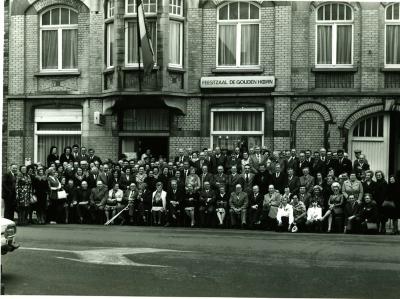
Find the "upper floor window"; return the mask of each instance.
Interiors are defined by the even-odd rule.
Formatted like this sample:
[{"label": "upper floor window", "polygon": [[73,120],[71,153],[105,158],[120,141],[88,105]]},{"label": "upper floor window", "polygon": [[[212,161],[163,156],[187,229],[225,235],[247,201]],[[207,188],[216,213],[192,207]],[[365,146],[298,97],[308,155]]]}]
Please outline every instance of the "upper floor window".
[{"label": "upper floor window", "polygon": [[[152,14],[157,12],[157,0],[142,0],[144,11],[147,14]],[[126,14],[135,14],[137,13],[136,8],[137,7],[136,0],[125,0],[125,10]]]},{"label": "upper floor window", "polygon": [[[137,20],[130,20],[126,21],[125,38],[126,41],[125,46],[125,61],[127,66],[138,66],[138,41],[137,36],[138,38],[137,27]],[[149,32],[151,38],[151,42],[154,53],[154,60],[157,61],[156,56],[157,50],[157,24],[156,20],[149,20],[147,24]],[[142,54],[140,50],[140,56],[141,66],[143,63]]]},{"label": "upper floor window", "polygon": [[106,18],[112,18],[114,17],[115,1],[116,0],[109,0],[107,1],[106,10]]},{"label": "upper floor window", "polygon": [[50,71],[77,70],[78,30],[78,13],[70,8],[64,7],[57,7],[46,11],[41,15],[40,24],[40,61],[41,70],[45,71],[52,70]]},{"label": "upper floor window", "polygon": [[386,31],[385,48],[385,65],[390,67],[391,66],[396,66],[400,65],[400,3],[394,3],[386,7],[385,27]]},{"label": "upper floor window", "polygon": [[169,26],[169,66],[182,68],[183,64],[183,2],[185,1],[179,0],[169,0],[169,13],[170,17]]},{"label": "upper floor window", "polygon": [[259,32],[260,22],[260,12],[259,7],[254,4],[246,2],[232,2],[221,6],[218,10],[218,31],[217,54],[217,66],[224,67],[244,67],[259,66],[259,54],[260,36]]},{"label": "upper floor window", "polygon": [[319,7],[317,11],[317,28],[316,32],[317,36],[316,51],[316,64],[324,66],[351,66],[353,62],[353,10],[349,5],[340,3],[329,3]]}]

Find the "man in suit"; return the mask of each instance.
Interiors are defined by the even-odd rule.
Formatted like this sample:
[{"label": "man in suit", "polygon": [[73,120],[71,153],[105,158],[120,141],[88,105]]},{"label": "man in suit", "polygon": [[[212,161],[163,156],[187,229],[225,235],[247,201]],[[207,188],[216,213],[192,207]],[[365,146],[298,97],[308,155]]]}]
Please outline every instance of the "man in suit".
[{"label": "man in suit", "polygon": [[370,166],[366,161],[365,156],[362,154],[360,154],[358,158],[354,162],[354,168],[353,168],[358,180],[361,180],[361,175],[362,173],[368,171],[366,170],[370,170]]},{"label": "man in suit", "polygon": [[104,170],[99,173],[97,180],[101,180],[105,186],[106,185],[109,188],[107,189],[112,189],[113,181],[113,177],[110,171],[109,172],[109,168],[108,164],[104,164],[103,169]]},{"label": "man in suit", "polygon": [[213,180],[214,188],[216,192],[218,191],[220,186],[224,186],[226,189],[228,182],[228,175],[224,174],[224,170],[223,166],[219,165],[217,168],[217,174],[214,175]]},{"label": "man in suit", "polygon": [[321,159],[320,154],[320,152],[316,151],[314,152],[314,156],[312,168],[313,172],[312,171],[311,175],[316,176],[317,173],[321,173],[323,177],[325,177],[327,172],[326,170],[326,166],[325,162]]},{"label": "man in suit", "polygon": [[311,194],[312,189],[315,183],[315,181],[314,177],[309,174],[309,168],[307,167],[306,166],[303,170],[303,176],[300,177],[300,186],[304,186],[306,189],[307,193],[309,193]]},{"label": "man in suit", "polygon": [[223,166],[224,170],[226,167],[226,156],[221,153],[221,151],[220,147],[216,147],[215,150],[215,155],[211,157],[211,162],[209,171],[213,174],[216,174],[218,166]]},{"label": "man in suit", "polygon": [[14,212],[16,208],[16,179],[18,171],[18,168],[16,164],[12,164],[9,169],[9,171],[4,174],[3,173],[2,182],[2,197],[4,201],[4,218],[6,218],[10,220],[14,220]]},{"label": "man in suit", "polygon": [[209,164],[207,160],[206,159],[206,154],[204,152],[200,152],[199,154],[199,158],[194,164],[195,169],[196,167],[196,173],[199,175],[201,175],[202,171],[202,167],[205,166],[209,167]]},{"label": "man in suit", "polygon": [[305,186],[301,186],[299,190],[298,199],[305,204],[306,208],[308,208],[308,206],[310,203],[311,198],[312,198],[310,193],[308,192],[307,191]]},{"label": "man in suit", "polygon": [[269,184],[272,184],[272,175],[266,170],[266,166],[263,164],[261,164],[259,170],[259,171],[255,176],[253,181],[253,185],[257,185],[259,188],[259,193],[263,196],[267,193]]},{"label": "man in suit", "polygon": [[87,152],[87,150],[85,146],[82,146],[81,148],[80,157],[80,161],[87,161],[89,160],[89,156]]},{"label": "man in suit", "polygon": [[233,152],[227,159],[227,173],[231,173],[231,170],[232,166],[236,166],[240,173],[241,167],[241,160],[240,155],[236,154],[238,153]]},{"label": "man in suit", "polygon": [[182,221],[181,217],[183,209],[183,205],[184,193],[183,191],[178,189],[178,185],[176,180],[171,180],[171,188],[167,193],[167,210],[168,208],[167,222],[165,226],[170,226],[171,224],[175,226],[182,223],[180,222]]},{"label": "man in suit", "polygon": [[[337,160],[333,159],[333,156],[332,151],[328,150],[326,153],[326,164],[327,174],[331,168],[332,170],[333,168],[334,172],[337,166]],[[335,174],[336,176],[336,173]]]},{"label": "man in suit", "polygon": [[81,225],[83,223],[87,223],[91,220],[90,217],[89,211],[90,205],[90,200],[91,190],[88,189],[88,185],[86,181],[82,181],[80,189],[77,189],[76,197],[78,205],[77,207],[77,211]]},{"label": "man in suit", "polygon": [[124,170],[126,171],[122,173],[120,179],[120,188],[125,191],[131,183],[135,183],[135,176],[131,174],[131,170],[129,167]]},{"label": "man in suit", "polygon": [[229,201],[231,219],[231,223],[233,227],[235,227],[239,220],[243,229],[246,225],[246,218],[248,202],[248,195],[247,193],[242,191],[242,187],[239,183],[235,187],[235,192],[232,192]]},{"label": "man in suit", "polygon": [[99,180],[99,181],[95,182],[98,184],[95,188],[91,189],[89,203],[90,201],[90,212],[92,223],[102,224],[102,222],[104,214],[104,206],[105,206],[108,195],[108,190],[107,186],[103,185],[103,182]]},{"label": "man in suit", "polygon": [[216,197],[215,193],[212,189],[211,191],[211,186],[210,182],[206,181],[204,183],[204,188],[200,191],[199,198],[199,208],[200,222],[202,227],[211,226],[212,226],[216,223],[214,223],[215,217],[215,197]]},{"label": "man in suit", "polygon": [[338,150],[337,153],[338,158],[337,167],[335,171],[335,175],[339,175],[345,173],[349,176],[352,171],[352,165],[351,161],[347,158],[344,157],[344,151],[342,150]]},{"label": "man in suit", "polygon": [[[98,181],[99,171],[97,167],[92,167],[90,171],[89,178],[88,176],[87,181],[89,189],[95,188],[97,184],[96,182]],[[106,185],[104,186],[109,186],[107,185]]]},{"label": "man in suit", "polygon": [[237,168],[236,166],[232,166],[231,170],[231,174],[228,177],[228,194],[230,195],[231,193],[235,191],[235,187],[238,183],[239,184],[242,186],[244,186],[244,180],[242,176],[237,172]]},{"label": "man in suit", "polygon": [[88,160],[89,165],[91,164],[89,163],[94,163],[96,160],[99,164],[103,164],[102,163],[101,159],[97,156],[95,154],[95,150],[93,149],[89,149],[88,151],[89,155]]},{"label": "man in suit", "polygon": [[284,192],[284,188],[286,187],[287,183],[287,175],[282,172],[281,171],[281,167],[279,163],[278,162],[275,166],[275,172],[273,176],[272,177],[272,184],[274,185],[275,189],[279,191],[282,195]]},{"label": "man in suit", "polygon": [[214,185],[213,176],[208,170],[208,166],[204,165],[203,165],[201,174],[199,175],[200,181],[200,189],[204,188],[204,182],[208,181],[210,184]]},{"label": "man in suit", "polygon": [[297,171],[297,176],[301,177],[303,173],[303,169],[307,167],[308,168],[310,167],[309,162],[306,161],[305,152],[302,151],[301,153],[300,151],[298,164]]},{"label": "man in suit", "polygon": [[178,149],[178,156],[176,156],[174,160],[175,164],[178,163],[182,163],[186,161],[190,161],[189,156],[185,155],[184,150],[185,149],[182,148]]},{"label": "man in suit", "polygon": [[244,192],[248,193],[252,191],[253,182],[254,178],[255,175],[252,172],[251,174],[250,165],[246,165],[244,169],[244,173],[241,174],[244,184],[242,189],[243,189]]},{"label": "man in suit", "polygon": [[266,156],[261,154],[261,150],[259,146],[256,146],[255,148],[255,152],[254,154],[250,156],[250,160],[251,172],[255,174],[259,172],[259,169],[260,165],[265,164],[266,160]]},{"label": "man in suit", "polygon": [[190,174],[190,165],[189,161],[184,161],[183,163],[183,167],[181,173],[181,175],[184,181],[186,181],[187,176]]},{"label": "man in suit", "polygon": [[80,162],[81,160],[80,154],[79,151],[79,146],[78,144],[74,144],[72,147],[72,154],[71,152],[73,159],[73,161],[76,162]]},{"label": "man in suit", "polygon": [[288,174],[287,185],[289,189],[291,194],[297,194],[299,191],[300,186],[300,182],[299,177],[295,176],[294,171],[294,169],[289,167],[288,170]]},{"label": "man in suit", "polygon": [[248,209],[249,217],[249,224],[251,228],[255,228],[253,227],[256,226],[260,225],[260,218],[262,210],[263,196],[259,191],[259,187],[258,185],[254,185],[252,189],[252,191],[249,195],[249,205]]}]

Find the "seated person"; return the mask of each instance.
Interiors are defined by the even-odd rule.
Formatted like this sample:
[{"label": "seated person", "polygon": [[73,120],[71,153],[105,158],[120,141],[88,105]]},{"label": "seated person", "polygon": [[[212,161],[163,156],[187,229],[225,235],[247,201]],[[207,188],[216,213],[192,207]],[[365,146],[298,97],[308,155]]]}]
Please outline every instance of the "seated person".
[{"label": "seated person", "polygon": [[129,222],[131,225],[134,221],[134,218],[135,202],[137,200],[138,194],[138,190],[135,183],[133,182],[132,181],[129,185],[128,189],[124,192],[124,197],[125,201],[128,205],[129,210],[128,211],[129,218]]},{"label": "seated person", "polygon": [[100,223],[103,219],[102,220],[104,213],[104,207],[108,196],[108,192],[107,185],[106,187],[100,179],[96,183],[96,187],[91,190],[90,197],[90,211],[92,222],[93,223]]},{"label": "seated person", "polygon": [[235,187],[235,192],[232,192],[229,201],[231,222],[231,226],[235,227],[239,220],[243,229],[246,225],[246,218],[248,202],[248,194],[242,191],[242,187],[239,183]]},{"label": "seated person", "polygon": [[82,181],[81,186],[81,188],[77,190],[77,211],[79,218],[80,224],[89,222],[89,210],[90,204],[89,206],[90,198],[90,191],[88,188],[88,184],[86,181]]},{"label": "seated person", "polygon": [[[113,189],[115,189],[117,190],[116,195],[117,203],[116,207],[116,211],[117,215],[119,213],[127,207],[127,201],[124,197],[124,192],[123,190],[119,188],[119,183],[114,183]],[[120,222],[121,225],[125,223],[125,219],[123,211],[117,218]],[[116,186],[117,184],[117,188]]]},{"label": "seated person", "polygon": [[331,232],[332,226],[333,217],[339,216],[343,215],[343,205],[344,201],[343,196],[340,192],[341,188],[340,184],[336,182],[333,182],[331,186],[333,193],[330,197],[328,203],[328,209],[325,214],[320,221],[324,221],[327,217],[328,219],[328,233]]},{"label": "seated person", "polygon": [[278,223],[277,230],[278,232],[290,231],[294,220],[293,214],[293,210],[292,206],[288,203],[286,198],[282,198],[280,206],[278,208],[277,214],[276,218]]},{"label": "seated person", "polygon": [[271,230],[276,230],[277,222],[276,218],[278,209],[279,205],[280,207],[281,200],[281,196],[279,192],[280,191],[275,190],[274,186],[273,185],[269,185],[268,190],[268,192],[264,197],[262,208],[263,208],[262,217],[262,223],[264,227],[265,228]]},{"label": "seated person", "polygon": [[365,195],[364,193],[364,206],[361,212],[361,224],[362,232],[368,234],[373,234],[377,233],[378,229],[378,224],[377,226],[378,218],[378,207],[375,201],[372,200],[372,196],[370,194],[366,193]]},{"label": "seated person", "polygon": [[214,223],[215,213],[215,194],[213,190],[211,190],[211,185],[209,181],[205,181],[203,184],[204,188],[200,191],[199,198],[199,210],[200,220],[201,226],[205,227],[208,226],[212,226]]},{"label": "seated person", "polygon": [[225,217],[228,210],[229,195],[230,194],[226,193],[225,186],[220,186],[218,195],[216,195],[216,211],[217,217],[219,221],[218,225],[221,226],[224,224]]},{"label": "seated person", "polygon": [[168,214],[168,218],[166,226],[168,226],[171,224],[176,225],[181,222],[180,221],[181,209],[182,209],[184,193],[181,189],[179,189],[177,180],[173,179],[170,184],[171,186],[170,190],[167,193],[167,202]]},{"label": "seated person", "polygon": [[298,227],[296,231],[304,231],[305,229],[305,225],[307,218],[307,212],[305,204],[302,201],[298,200],[298,196],[296,195],[292,195],[292,198],[290,204],[292,205],[293,211],[293,215],[294,219],[293,226],[294,226]]},{"label": "seated person", "polygon": [[261,193],[259,191],[259,187],[258,185],[254,185],[252,189],[252,191],[249,195],[249,205],[248,209],[250,225],[252,227],[260,225],[260,220],[262,209],[263,197]]},{"label": "seated person", "polygon": [[[116,214],[117,204],[117,200],[118,198],[120,202],[121,201],[123,196],[123,191],[119,189],[119,184],[115,184],[113,188],[108,192],[108,198],[107,198],[104,210],[105,211],[106,219],[107,223],[110,219],[110,215],[112,219]],[[114,224],[114,221],[112,221],[111,224]]]},{"label": "seated person", "polygon": [[163,215],[166,211],[166,203],[167,203],[166,199],[167,195],[166,191],[163,190],[163,186],[162,182],[157,182],[156,185],[156,189],[152,194],[152,206],[151,213],[152,211],[153,224],[161,225],[161,220],[163,216]]},{"label": "seated person", "polygon": [[311,206],[308,208],[307,213],[307,219],[306,223],[307,229],[310,232],[320,232],[322,228],[322,221],[321,223],[322,215],[322,209],[318,204],[319,202],[317,198],[313,198],[311,201]]},{"label": "seated person", "polygon": [[[353,201],[353,203],[351,207],[351,211],[347,216],[347,220],[346,218],[347,223],[345,229],[345,233],[360,233],[361,231],[361,213],[363,210],[364,206],[363,201],[358,199],[356,201],[353,194],[352,194],[347,198]],[[349,206],[347,206],[348,210]]]},{"label": "seated person", "polygon": [[195,227],[195,210],[198,204],[199,198],[199,196],[197,192],[195,192],[193,185],[189,184],[187,186],[187,190],[184,197],[184,209],[187,216],[190,217],[191,223],[191,227]]}]

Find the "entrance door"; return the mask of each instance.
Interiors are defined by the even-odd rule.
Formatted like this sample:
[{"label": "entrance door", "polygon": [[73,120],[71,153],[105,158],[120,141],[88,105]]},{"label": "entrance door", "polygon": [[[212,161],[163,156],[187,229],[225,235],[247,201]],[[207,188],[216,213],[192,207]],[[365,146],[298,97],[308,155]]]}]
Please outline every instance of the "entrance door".
[{"label": "entrance door", "polygon": [[349,154],[353,162],[355,158],[353,150],[359,149],[366,157],[372,171],[382,170],[386,177],[387,177],[389,170],[389,159],[390,125],[390,118],[389,114],[379,114],[377,115],[373,115],[363,119],[356,123],[350,131]]},{"label": "entrance door", "polygon": [[141,137],[121,137],[121,153],[126,155],[129,158],[136,156],[139,160],[144,152],[145,153],[147,149],[150,149],[152,156],[156,158],[157,161],[160,156],[167,158],[168,156],[168,137],[161,136],[147,137]]},{"label": "entrance door", "polygon": [[400,178],[400,113],[396,112],[395,112],[391,115],[390,124],[390,151],[389,162],[390,160],[389,169],[389,173],[392,174],[396,175]]}]

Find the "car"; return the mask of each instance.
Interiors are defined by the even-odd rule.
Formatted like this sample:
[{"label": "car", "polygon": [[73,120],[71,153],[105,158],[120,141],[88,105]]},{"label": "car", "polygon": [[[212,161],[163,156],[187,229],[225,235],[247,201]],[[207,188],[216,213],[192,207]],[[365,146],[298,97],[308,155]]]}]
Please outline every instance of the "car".
[{"label": "car", "polygon": [[3,255],[13,251],[18,248],[19,248],[19,244],[16,242],[15,238],[17,230],[17,228],[15,222],[11,220],[2,217],[0,218],[1,228],[1,254]]}]

